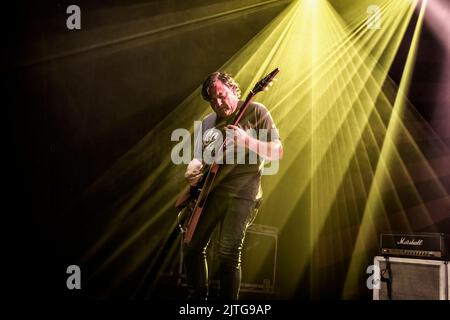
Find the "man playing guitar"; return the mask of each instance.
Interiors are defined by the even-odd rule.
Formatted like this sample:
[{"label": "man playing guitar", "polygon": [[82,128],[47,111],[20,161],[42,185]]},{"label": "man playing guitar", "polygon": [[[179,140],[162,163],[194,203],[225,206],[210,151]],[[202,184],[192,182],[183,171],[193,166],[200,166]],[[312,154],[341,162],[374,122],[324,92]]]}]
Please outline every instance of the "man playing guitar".
[{"label": "man playing guitar", "polygon": [[[219,155],[223,161],[191,239],[185,246],[184,250],[187,281],[190,300],[206,300],[208,293],[208,273],[206,259],[206,249],[215,226],[220,225],[218,253],[220,280],[220,299],[237,300],[241,281],[241,254],[246,230],[255,217],[255,205],[261,196],[261,174],[264,161],[276,161],[282,158],[283,149],[277,129],[269,112],[264,105],[254,102],[249,103],[237,125],[230,124],[230,120],[234,117],[244,103],[240,98],[240,90],[238,84],[225,72],[215,72],[208,76],[202,85],[202,98],[208,101],[213,111],[202,120],[202,137],[196,141],[194,158],[188,165],[185,176],[191,186],[196,186],[201,180],[204,174],[205,160],[204,155],[209,154],[217,157],[212,148],[216,148],[222,141],[217,141],[219,137],[232,137],[225,145],[223,154]],[[257,161],[250,161],[252,152],[256,157]],[[232,152],[232,163],[223,159],[229,159]]]}]

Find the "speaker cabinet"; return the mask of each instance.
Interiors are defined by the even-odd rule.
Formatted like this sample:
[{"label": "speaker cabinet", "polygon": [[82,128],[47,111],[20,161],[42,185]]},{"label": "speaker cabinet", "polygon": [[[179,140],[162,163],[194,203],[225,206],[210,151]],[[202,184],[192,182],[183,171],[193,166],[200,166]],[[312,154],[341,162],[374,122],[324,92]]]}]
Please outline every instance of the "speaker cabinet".
[{"label": "speaker cabinet", "polygon": [[244,245],[242,251],[242,276],[241,291],[274,292],[275,290],[277,251],[277,243],[278,229],[275,227],[257,224],[251,224],[247,230]]},{"label": "speaker cabinet", "polygon": [[[259,224],[252,224],[247,229],[241,257],[242,275],[241,285],[240,289],[241,297],[247,293],[246,297],[257,297],[248,294],[264,294],[268,296],[276,293],[275,286],[277,254],[277,246],[278,228]],[[210,275],[210,291],[214,296],[214,292],[219,286],[219,275],[217,250],[219,237],[218,230],[216,230],[213,235],[208,248],[207,256]]]},{"label": "speaker cabinet", "polygon": [[448,300],[450,296],[449,261],[428,260],[411,258],[404,258],[376,256],[374,259],[374,264],[380,272],[381,277],[380,288],[373,290],[373,300]]}]

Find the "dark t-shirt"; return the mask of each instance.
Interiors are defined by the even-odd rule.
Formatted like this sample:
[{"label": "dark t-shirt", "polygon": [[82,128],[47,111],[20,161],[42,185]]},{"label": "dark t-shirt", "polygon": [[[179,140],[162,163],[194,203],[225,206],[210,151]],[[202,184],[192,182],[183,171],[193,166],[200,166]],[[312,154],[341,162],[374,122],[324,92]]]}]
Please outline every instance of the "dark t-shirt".
[{"label": "dark t-shirt", "polygon": [[[213,189],[213,193],[239,198],[254,200],[262,195],[261,188],[261,174],[264,163],[257,154],[251,151],[228,147],[225,156],[218,159],[222,159],[222,163],[219,167],[219,171]],[[278,131],[269,112],[264,105],[255,102],[251,102],[240,121],[238,126],[260,140],[265,141],[273,141],[280,138]],[[220,118],[213,112],[206,116],[202,122],[202,127],[203,139],[196,138],[195,149],[195,157],[204,160],[208,158],[208,155],[215,155],[213,150],[218,147],[226,136],[224,128],[229,120]]]}]

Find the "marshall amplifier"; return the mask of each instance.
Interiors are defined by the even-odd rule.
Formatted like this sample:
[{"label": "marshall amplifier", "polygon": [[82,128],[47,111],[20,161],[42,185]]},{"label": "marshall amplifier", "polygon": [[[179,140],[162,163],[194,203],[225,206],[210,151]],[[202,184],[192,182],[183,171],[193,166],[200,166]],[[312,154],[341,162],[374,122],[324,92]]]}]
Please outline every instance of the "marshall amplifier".
[{"label": "marshall amplifier", "polygon": [[444,261],[425,259],[375,256],[374,260],[374,264],[377,268],[379,275],[382,280],[378,282],[378,286],[373,288],[373,300],[450,300],[450,280],[449,276],[450,266],[448,262]]},{"label": "marshall amplifier", "polygon": [[423,259],[432,259],[445,260],[449,258],[450,240],[450,236],[442,233],[393,233],[391,234],[381,234],[380,241],[380,254],[384,256],[416,257]]}]

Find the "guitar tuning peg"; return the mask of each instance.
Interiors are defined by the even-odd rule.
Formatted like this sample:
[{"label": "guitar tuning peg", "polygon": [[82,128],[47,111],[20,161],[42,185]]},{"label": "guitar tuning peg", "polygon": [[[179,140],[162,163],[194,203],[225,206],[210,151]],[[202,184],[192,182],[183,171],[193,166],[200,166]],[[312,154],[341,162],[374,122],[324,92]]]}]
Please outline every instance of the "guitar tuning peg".
[{"label": "guitar tuning peg", "polygon": [[268,86],[272,86],[273,84],[272,80],[268,85]]},{"label": "guitar tuning peg", "polygon": [[268,91],[269,89],[270,88],[266,87],[265,86],[264,91]]},{"label": "guitar tuning peg", "polygon": [[271,81],[279,81],[277,80],[279,79],[275,78]]}]

